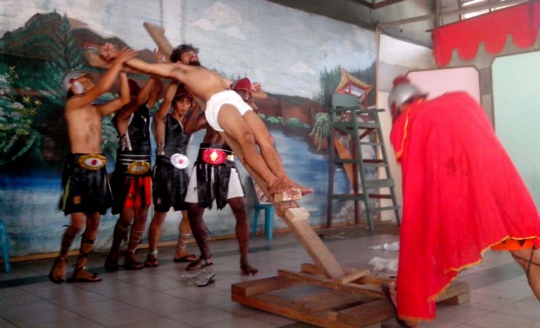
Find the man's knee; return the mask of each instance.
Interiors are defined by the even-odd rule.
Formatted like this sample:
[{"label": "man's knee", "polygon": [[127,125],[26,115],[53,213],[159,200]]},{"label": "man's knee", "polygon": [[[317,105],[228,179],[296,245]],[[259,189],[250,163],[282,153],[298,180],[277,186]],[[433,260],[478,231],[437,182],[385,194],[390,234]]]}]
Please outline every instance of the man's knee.
[{"label": "man's knee", "polygon": [[275,143],[274,139],[272,135],[268,133],[268,134],[263,137],[260,141],[259,145],[262,149],[267,147],[270,148],[275,148]]},{"label": "man's knee", "polygon": [[244,133],[239,136],[237,142],[242,146],[255,146],[256,144],[256,142],[255,137],[251,131],[245,131]]},{"label": "man's knee", "polygon": [[245,197],[236,197],[228,200],[228,203],[235,216],[237,220],[245,220],[247,216],[246,208],[246,204]]}]

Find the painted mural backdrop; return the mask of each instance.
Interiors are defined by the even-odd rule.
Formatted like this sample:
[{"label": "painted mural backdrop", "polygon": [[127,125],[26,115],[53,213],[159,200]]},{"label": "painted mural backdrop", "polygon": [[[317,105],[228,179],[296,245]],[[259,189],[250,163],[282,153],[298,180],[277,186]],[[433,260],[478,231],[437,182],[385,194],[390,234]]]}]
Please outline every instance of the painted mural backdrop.
[{"label": "painted mural backdrop", "polygon": [[[64,1],[0,0],[0,207],[1,219],[7,223],[12,256],[57,252],[63,225],[69,222],[57,208],[61,192],[60,177],[69,146],[63,111],[65,96],[61,89],[60,79],[69,70],[82,68],[98,78],[102,71],[89,65],[85,55],[84,43],[101,44],[108,41],[138,49],[142,58],[151,61],[151,54],[156,45],[143,27],[143,22],[164,26],[166,38],[175,46],[186,41],[200,48],[200,59],[204,65],[230,77],[248,77],[263,84],[270,97],[257,101],[259,113],[271,130],[288,173],[301,184],[314,188],[316,192],[301,202],[311,213],[311,223],[317,226],[325,222],[328,175],[327,153],[328,113],[331,96],[337,89],[365,98],[366,104],[373,104],[375,92],[362,93],[365,89],[345,88],[342,81],[361,81],[362,86],[375,85],[375,33],[354,26],[298,11],[260,0],[191,1],[135,0],[130,1],[108,0]],[[205,219],[211,232],[216,235],[234,233],[234,222],[230,209],[206,211]],[[104,138],[103,151],[110,160],[108,167],[112,172],[118,138],[110,123],[111,116],[104,119]],[[97,249],[104,250],[109,244],[116,217],[109,214],[102,218]],[[179,215],[170,213],[162,240],[176,240]],[[335,221],[344,221],[351,218],[347,205],[336,208]],[[342,170],[337,170],[337,189],[347,190],[350,184]],[[188,155],[194,157],[203,135],[198,132],[192,138]],[[113,90],[101,99],[106,100],[116,96]],[[146,77],[132,76],[143,84]],[[276,227],[286,227],[278,219]],[[247,181],[247,175],[242,167],[243,178]],[[250,192],[248,202],[254,198]]]}]

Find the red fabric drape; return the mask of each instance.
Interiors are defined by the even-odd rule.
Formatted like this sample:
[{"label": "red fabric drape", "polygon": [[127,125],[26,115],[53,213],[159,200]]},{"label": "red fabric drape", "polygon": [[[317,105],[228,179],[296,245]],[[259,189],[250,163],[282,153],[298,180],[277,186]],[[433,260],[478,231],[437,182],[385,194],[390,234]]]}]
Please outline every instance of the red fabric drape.
[{"label": "red fabric drape", "polygon": [[435,299],[457,275],[460,270],[480,262],[482,251],[510,237],[519,240],[540,237],[540,218],[534,201],[522,179],[495,134],[488,118],[478,103],[463,91],[443,95],[430,101],[413,105],[394,122],[391,134],[391,142],[397,152],[401,153],[400,161],[403,175],[403,217],[400,238],[399,266],[397,276],[397,306],[400,318],[430,320],[435,317]]},{"label": "red fabric drape", "polygon": [[432,34],[433,40],[433,47],[436,63],[441,66],[447,65],[451,59],[453,50],[457,49],[459,56],[465,60],[470,60],[474,59],[477,53],[479,45],[482,41],[487,52],[494,54],[500,53],[504,48],[508,35],[511,35],[514,43],[517,47],[524,48],[531,47],[535,42],[537,38],[540,25],[540,1],[535,1],[495,11],[488,14],[440,27],[435,29]]}]

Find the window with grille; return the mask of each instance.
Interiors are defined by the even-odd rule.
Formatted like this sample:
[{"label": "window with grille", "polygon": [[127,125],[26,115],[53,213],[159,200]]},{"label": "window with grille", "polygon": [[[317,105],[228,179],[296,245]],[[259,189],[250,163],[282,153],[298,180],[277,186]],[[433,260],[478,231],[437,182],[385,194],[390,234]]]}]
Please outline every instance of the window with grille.
[{"label": "window with grille", "polygon": [[481,15],[501,9],[515,5],[516,4],[504,5],[505,0],[460,0],[460,8],[466,8],[470,6],[476,6],[484,4],[489,5],[487,4],[492,4],[494,7],[471,12],[461,15],[462,20],[470,18]]}]

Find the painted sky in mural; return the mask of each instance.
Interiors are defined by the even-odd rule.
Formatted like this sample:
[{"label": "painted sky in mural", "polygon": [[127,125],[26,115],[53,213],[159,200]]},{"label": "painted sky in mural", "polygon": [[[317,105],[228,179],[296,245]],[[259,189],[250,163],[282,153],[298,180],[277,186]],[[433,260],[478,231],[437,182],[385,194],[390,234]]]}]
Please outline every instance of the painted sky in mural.
[{"label": "painted sky in mural", "polygon": [[259,0],[234,0],[216,2],[209,0],[187,1],[154,1],[142,0],[122,1],[92,0],[72,1],[50,0],[39,1],[1,0],[2,8],[0,12],[0,34],[17,28],[35,14],[56,11],[76,20],[104,37],[118,36],[135,49],[153,49],[156,45],[142,26],[145,21],[156,24],[162,24],[166,30],[166,35],[174,46],[186,41],[201,47],[200,59],[206,66],[218,68],[228,74],[246,76],[263,83],[266,90],[273,93],[311,98],[319,92],[319,71],[330,69],[340,65],[347,70],[363,70],[372,65],[375,59],[375,33],[354,26]]},{"label": "painted sky in mural", "polygon": [[[374,83],[375,33],[354,26],[280,6],[263,0],[228,0],[222,1],[200,0],[129,0],[0,0],[0,37],[30,24],[23,32],[24,40],[10,38],[10,46],[24,44],[24,56],[17,50],[5,57],[19,60],[12,67],[0,62],[0,73],[9,71],[9,76],[21,75],[20,80],[31,80],[33,88],[22,84],[17,91],[37,101],[49,91],[36,81],[59,80],[67,66],[52,66],[48,71],[41,68],[55,62],[49,58],[34,58],[38,52],[32,47],[52,35],[52,40],[58,40],[59,26],[53,26],[47,31],[40,25],[63,20],[52,12],[67,16],[71,30],[81,32],[85,28],[105,38],[119,38],[135,49],[155,49],[155,43],[144,28],[143,21],[164,26],[168,38],[174,46],[187,41],[199,47],[201,61],[207,67],[217,69],[232,77],[246,76],[261,83],[270,96],[258,103],[260,113],[271,130],[285,166],[290,176],[301,184],[316,188],[315,193],[302,201],[302,205],[311,212],[310,224],[321,224],[325,220],[328,173],[326,150],[320,143],[326,136],[316,139],[309,133],[328,120],[322,119],[327,110],[317,100],[326,71],[326,85],[337,85],[342,67],[351,72],[360,72]],[[64,97],[62,93],[56,98],[57,102],[43,110],[36,109],[37,115],[26,125],[36,129],[35,158],[32,154],[12,160],[10,170],[16,174],[0,174],[0,208],[4,214],[3,219],[9,226],[13,254],[18,255],[57,251],[59,235],[66,220],[56,207],[60,194],[59,185],[62,156],[68,149],[62,112]],[[223,211],[206,211],[205,216],[208,227],[218,235],[234,233],[234,224],[229,209]],[[103,249],[110,245],[110,237],[116,218],[109,214],[102,218],[100,237],[97,249]],[[170,215],[164,228],[163,239],[174,240],[177,236],[178,214],[172,220]],[[189,147],[193,159],[202,135],[195,135]],[[26,159],[33,171],[17,171],[20,163]],[[339,186],[345,189],[349,186],[343,173],[337,176]],[[112,141],[116,136],[109,123],[104,125],[104,134],[109,128]],[[11,114],[14,101],[9,100],[6,104],[1,103]],[[60,52],[73,49],[66,43],[59,45]],[[282,221],[276,220],[277,228],[286,227]],[[327,88],[326,96],[331,95],[336,88]],[[6,38],[0,38],[0,46],[7,45]],[[81,51],[81,59],[76,63],[83,65],[84,58]],[[12,84],[1,80],[0,87]],[[35,15],[46,14],[29,22]],[[241,167],[244,178],[248,176]],[[83,38],[94,33],[82,34]]]}]

